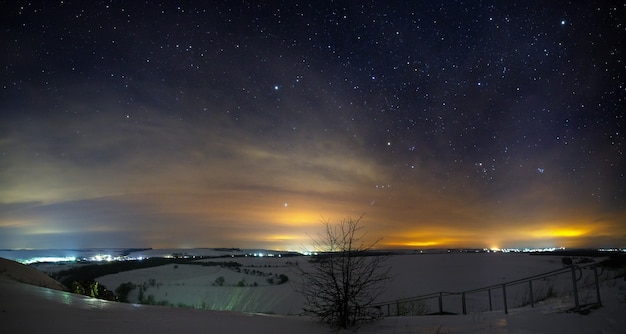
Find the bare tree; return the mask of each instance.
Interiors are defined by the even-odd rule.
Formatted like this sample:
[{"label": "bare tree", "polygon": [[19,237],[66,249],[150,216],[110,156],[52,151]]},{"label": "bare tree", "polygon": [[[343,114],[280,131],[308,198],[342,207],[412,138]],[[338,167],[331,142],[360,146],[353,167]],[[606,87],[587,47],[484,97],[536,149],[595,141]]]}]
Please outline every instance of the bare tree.
[{"label": "bare tree", "polygon": [[305,311],[318,317],[334,329],[358,327],[362,322],[371,320],[380,317],[380,312],[370,306],[383,291],[385,281],[389,280],[389,269],[385,264],[387,256],[380,253],[373,253],[372,249],[382,239],[378,239],[368,244],[365,239],[366,233],[360,225],[362,216],[355,220],[349,219],[333,225],[327,220],[322,221],[326,230],[316,239],[312,238],[313,246],[319,253],[311,258],[308,265],[297,266],[303,281],[296,288],[305,298]]}]

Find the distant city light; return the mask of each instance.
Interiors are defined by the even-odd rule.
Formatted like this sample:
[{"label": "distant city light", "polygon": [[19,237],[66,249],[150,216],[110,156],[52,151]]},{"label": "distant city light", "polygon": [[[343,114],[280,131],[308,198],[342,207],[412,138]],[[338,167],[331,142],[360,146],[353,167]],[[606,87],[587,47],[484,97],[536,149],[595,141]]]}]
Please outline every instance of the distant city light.
[{"label": "distant city light", "polygon": [[35,263],[46,262],[74,262],[76,261],[76,257],[32,257],[34,258],[26,259],[17,259],[16,261],[26,265]]}]

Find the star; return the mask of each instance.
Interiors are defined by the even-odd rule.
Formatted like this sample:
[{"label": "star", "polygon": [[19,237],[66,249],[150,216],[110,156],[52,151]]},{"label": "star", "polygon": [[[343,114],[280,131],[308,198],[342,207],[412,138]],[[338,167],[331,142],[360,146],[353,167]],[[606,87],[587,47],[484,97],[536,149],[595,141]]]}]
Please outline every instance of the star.
[{"label": "star", "polygon": [[[301,7],[268,2],[261,10],[244,2],[197,2],[194,9],[176,10],[179,4],[131,1],[82,7],[77,3],[51,2],[41,11],[34,5],[14,6],[19,15],[2,27],[14,37],[4,43],[0,127],[0,241],[1,247],[63,247],[68,244],[170,246],[181,244],[246,246],[255,232],[260,240],[290,225],[289,236],[315,229],[321,215],[340,220],[359,212],[378,226],[385,239],[402,245],[404,236],[425,233],[458,245],[489,247],[484,235],[497,231],[500,248],[510,243],[601,245],[626,245],[626,236],[608,232],[617,228],[626,229],[626,180],[624,157],[623,94],[626,83],[619,57],[625,35],[616,7],[601,1],[577,1],[565,8],[548,0],[542,10],[555,15],[539,15],[533,6],[513,6],[506,1],[491,4],[424,1],[375,1],[356,8],[313,3]],[[537,237],[531,231],[558,224],[579,226],[590,233],[577,238]],[[260,241],[253,247],[286,245]],[[590,193],[598,195],[593,203],[587,201]],[[558,207],[546,204],[559,197]]]}]

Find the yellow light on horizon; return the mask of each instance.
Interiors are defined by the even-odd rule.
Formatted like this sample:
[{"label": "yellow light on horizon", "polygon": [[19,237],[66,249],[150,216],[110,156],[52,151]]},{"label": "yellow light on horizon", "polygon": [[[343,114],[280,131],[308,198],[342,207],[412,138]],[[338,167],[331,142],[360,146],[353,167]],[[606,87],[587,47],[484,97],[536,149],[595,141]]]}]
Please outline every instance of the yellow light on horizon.
[{"label": "yellow light on horizon", "polygon": [[291,235],[285,234],[274,234],[270,235],[266,235],[265,239],[271,241],[291,241],[298,240],[302,239],[302,236]]},{"label": "yellow light on horizon", "polygon": [[441,244],[441,242],[437,241],[414,241],[410,242],[397,242],[395,243],[391,242],[382,244],[382,246],[391,247],[429,247],[436,246]]},{"label": "yellow light on horizon", "polygon": [[305,226],[318,225],[320,221],[320,216],[316,213],[301,211],[291,211],[288,209],[286,209],[287,212],[280,213],[275,217],[274,221],[281,224],[291,226]]},{"label": "yellow light on horizon", "polygon": [[580,228],[556,228],[552,229],[547,229],[536,231],[531,233],[533,237],[538,238],[553,238],[557,237],[572,238],[579,237],[584,235],[588,233],[588,230]]}]

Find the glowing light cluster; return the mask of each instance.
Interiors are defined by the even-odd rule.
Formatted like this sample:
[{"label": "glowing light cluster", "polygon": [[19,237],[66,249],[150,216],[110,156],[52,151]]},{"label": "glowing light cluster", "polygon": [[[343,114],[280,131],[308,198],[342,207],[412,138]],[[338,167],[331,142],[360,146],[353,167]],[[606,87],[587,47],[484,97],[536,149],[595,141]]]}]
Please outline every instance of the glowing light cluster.
[{"label": "glowing light cluster", "polygon": [[146,258],[142,256],[137,257],[121,256],[115,256],[108,254],[97,254],[92,256],[79,258],[74,256],[37,256],[25,259],[16,259],[17,262],[28,265],[38,263],[49,263],[72,262],[106,262],[121,261],[142,260]]},{"label": "glowing light cluster", "polygon": [[547,247],[545,248],[505,248],[501,249],[497,248],[485,249],[485,251],[492,252],[513,253],[523,253],[544,252],[552,252],[558,250],[563,250],[566,248],[564,247]]},{"label": "glowing light cluster", "polygon": [[32,257],[34,258],[26,259],[18,259],[15,261],[19,262],[23,264],[28,264],[50,262],[74,262],[78,259],[75,257]]}]

